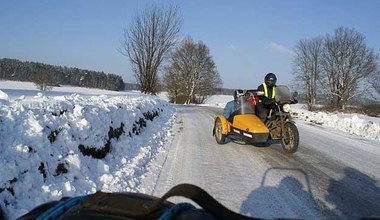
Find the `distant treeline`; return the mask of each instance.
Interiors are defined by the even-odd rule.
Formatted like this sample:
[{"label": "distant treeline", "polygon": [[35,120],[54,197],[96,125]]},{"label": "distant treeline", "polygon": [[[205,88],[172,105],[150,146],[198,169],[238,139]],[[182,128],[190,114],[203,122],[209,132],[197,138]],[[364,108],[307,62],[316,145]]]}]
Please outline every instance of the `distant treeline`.
[{"label": "distant treeline", "polygon": [[[2,58],[0,61],[0,80],[8,80],[19,81],[34,82],[38,84],[42,83],[46,83],[51,86],[68,85],[83,87],[98,88],[103,89],[120,91],[123,90],[140,90],[141,88],[137,83],[124,83],[122,77],[114,74],[108,74],[101,72],[69,67],[58,66],[36,62],[22,61],[16,59]],[[214,90],[213,94],[233,95],[234,89],[222,88],[218,88]]]},{"label": "distant treeline", "polygon": [[113,74],[108,74],[101,72],[58,66],[34,62],[22,61],[15,59],[2,58],[4,59],[0,59],[0,79],[8,80],[36,82],[41,83],[41,80],[51,86],[66,85],[95,88],[120,91],[125,89],[125,85],[121,76]]}]

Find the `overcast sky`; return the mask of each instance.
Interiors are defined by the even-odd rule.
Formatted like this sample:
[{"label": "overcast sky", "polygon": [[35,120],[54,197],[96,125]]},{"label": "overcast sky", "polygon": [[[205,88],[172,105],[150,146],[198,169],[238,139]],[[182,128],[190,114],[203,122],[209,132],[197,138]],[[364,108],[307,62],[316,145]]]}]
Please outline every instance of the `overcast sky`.
[{"label": "overcast sky", "polygon": [[264,0],[260,1],[248,0],[223,1],[219,0],[175,0],[171,1],[125,0],[114,1],[110,0],[41,0],[35,1],[23,0],[0,0],[0,58],[14,58],[26,61],[34,61],[57,65],[102,71],[121,75],[126,82],[135,82],[128,60],[117,51],[123,36],[123,29],[129,26],[137,12],[150,5],[178,5],[184,21],[181,36],[191,36],[195,41],[203,41],[210,49],[226,88],[256,88],[267,72],[277,73],[279,84],[289,84],[293,78],[292,72],[293,48],[298,40],[331,34],[337,27],[342,26],[353,28],[365,35],[367,46],[375,49],[376,53],[380,53],[380,0],[276,0]]}]

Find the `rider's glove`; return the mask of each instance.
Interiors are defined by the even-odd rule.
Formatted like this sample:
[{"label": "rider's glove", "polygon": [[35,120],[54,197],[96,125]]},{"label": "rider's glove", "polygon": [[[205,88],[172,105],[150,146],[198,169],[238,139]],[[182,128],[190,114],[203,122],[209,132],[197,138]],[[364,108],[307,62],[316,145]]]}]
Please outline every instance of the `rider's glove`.
[{"label": "rider's glove", "polygon": [[263,97],[263,101],[262,99],[264,105],[271,105],[275,103],[275,100],[267,97]]}]

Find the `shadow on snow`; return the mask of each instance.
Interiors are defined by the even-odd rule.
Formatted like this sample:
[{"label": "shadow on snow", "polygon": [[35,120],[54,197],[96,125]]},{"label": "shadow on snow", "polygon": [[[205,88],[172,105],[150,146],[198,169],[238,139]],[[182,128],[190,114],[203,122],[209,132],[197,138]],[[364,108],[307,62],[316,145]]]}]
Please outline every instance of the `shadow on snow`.
[{"label": "shadow on snow", "polygon": [[[253,190],[243,202],[240,209],[240,213],[250,216],[261,218],[281,218],[314,219],[356,219],[376,216],[380,218],[380,189],[377,182],[367,175],[353,168],[346,168],[343,170],[344,174],[343,178],[339,180],[330,179],[327,191],[325,197],[325,201],[321,201],[313,195],[308,174],[303,169],[291,168],[274,167],[268,169],[264,174],[259,188]],[[274,172],[285,174],[279,183],[271,181],[269,176]]]}]

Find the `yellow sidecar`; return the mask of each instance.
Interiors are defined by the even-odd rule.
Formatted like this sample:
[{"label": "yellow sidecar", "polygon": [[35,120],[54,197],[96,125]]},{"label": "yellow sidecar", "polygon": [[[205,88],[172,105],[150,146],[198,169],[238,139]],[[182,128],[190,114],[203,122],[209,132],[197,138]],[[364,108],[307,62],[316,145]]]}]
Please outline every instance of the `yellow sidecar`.
[{"label": "yellow sidecar", "polygon": [[225,143],[225,139],[228,135],[235,134],[241,137],[248,142],[256,143],[260,143],[267,142],[269,135],[269,130],[265,124],[254,114],[242,114],[233,116],[232,120],[228,121],[224,115],[218,115],[215,119],[213,134],[218,144],[222,144]]}]

